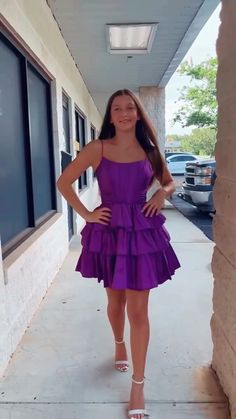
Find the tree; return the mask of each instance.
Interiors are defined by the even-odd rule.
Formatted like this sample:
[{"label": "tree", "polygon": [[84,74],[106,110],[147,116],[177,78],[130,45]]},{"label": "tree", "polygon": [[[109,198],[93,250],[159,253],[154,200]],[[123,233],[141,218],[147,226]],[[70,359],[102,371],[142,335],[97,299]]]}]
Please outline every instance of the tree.
[{"label": "tree", "polygon": [[200,129],[198,128],[193,130],[191,134],[189,135],[184,136],[181,141],[181,147],[183,150],[191,152],[198,155],[208,155],[213,156],[214,154],[215,145],[216,139],[216,131],[210,128],[204,128]]},{"label": "tree", "polygon": [[180,74],[191,77],[189,86],[184,86],[180,92],[181,94],[179,100],[184,102],[175,115],[173,121],[181,123],[182,127],[194,126],[199,128],[204,127],[208,127],[216,130],[217,122],[217,110],[216,87],[217,58],[211,58],[195,66],[191,65],[186,62],[182,63],[179,70]]}]

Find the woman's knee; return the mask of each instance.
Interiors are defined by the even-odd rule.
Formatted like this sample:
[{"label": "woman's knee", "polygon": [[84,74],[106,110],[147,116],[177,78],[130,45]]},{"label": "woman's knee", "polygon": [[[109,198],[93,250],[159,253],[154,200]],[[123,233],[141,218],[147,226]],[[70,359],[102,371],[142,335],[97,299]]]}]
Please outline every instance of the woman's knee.
[{"label": "woman's knee", "polygon": [[113,302],[108,302],[107,308],[108,312],[114,315],[117,315],[117,317],[120,313],[125,311],[125,302],[121,301],[116,302],[112,301]]},{"label": "woman's knee", "polygon": [[125,292],[109,292],[108,290],[108,303],[107,308],[109,312],[115,315],[116,313],[117,315],[121,312],[125,310],[126,304],[126,297]]},{"label": "woman's knee", "polygon": [[129,320],[130,324],[134,326],[140,326],[146,324],[148,321],[148,314],[147,307],[128,307],[127,305],[127,313]]},{"label": "woman's knee", "polygon": [[148,300],[149,294],[148,292],[144,292],[140,293],[134,292],[136,293],[128,293],[127,296],[127,314],[131,325],[135,325],[139,326],[148,322]]}]

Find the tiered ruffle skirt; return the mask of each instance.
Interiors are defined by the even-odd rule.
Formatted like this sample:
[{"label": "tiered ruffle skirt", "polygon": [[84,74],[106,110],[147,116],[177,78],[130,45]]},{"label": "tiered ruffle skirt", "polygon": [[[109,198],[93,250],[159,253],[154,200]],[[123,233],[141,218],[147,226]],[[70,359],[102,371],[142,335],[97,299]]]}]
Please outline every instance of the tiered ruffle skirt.
[{"label": "tiered ruffle skirt", "polygon": [[113,289],[126,289],[141,290],[150,289],[156,287],[172,277],[176,269],[180,267],[178,259],[170,243],[170,237],[164,225],[166,219],[164,215],[160,213],[157,215],[145,217],[141,210],[142,204],[113,203],[108,205],[102,205],[111,208],[112,214],[109,225],[105,225],[98,223],[86,223],[85,227],[81,230],[81,237],[82,251],[76,266],[75,270],[81,272],[83,277],[92,278],[97,278],[98,282],[103,281],[105,287],[109,287]]}]

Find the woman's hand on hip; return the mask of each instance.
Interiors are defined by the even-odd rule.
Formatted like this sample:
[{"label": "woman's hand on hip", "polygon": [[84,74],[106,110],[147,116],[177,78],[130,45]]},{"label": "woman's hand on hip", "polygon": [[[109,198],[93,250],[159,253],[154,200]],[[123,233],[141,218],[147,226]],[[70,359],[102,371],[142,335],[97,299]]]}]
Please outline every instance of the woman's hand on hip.
[{"label": "woman's hand on hip", "polygon": [[100,207],[102,208],[97,208],[92,211],[89,212],[85,219],[87,222],[105,224],[103,225],[108,225],[110,221],[111,217],[111,209],[106,207]]},{"label": "woman's hand on hip", "polygon": [[141,211],[145,213],[144,215],[146,216],[150,216],[157,215],[163,207],[167,193],[166,192],[163,188],[160,188],[160,189],[156,191],[150,199],[146,202]]}]

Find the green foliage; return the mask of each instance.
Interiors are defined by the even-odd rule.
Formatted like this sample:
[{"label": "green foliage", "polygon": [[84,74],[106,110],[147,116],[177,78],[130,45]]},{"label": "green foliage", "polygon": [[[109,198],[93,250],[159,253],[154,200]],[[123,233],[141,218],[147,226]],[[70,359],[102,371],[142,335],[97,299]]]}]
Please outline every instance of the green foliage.
[{"label": "green foliage", "polygon": [[182,63],[179,70],[180,74],[191,77],[189,86],[184,86],[180,92],[180,101],[184,102],[174,117],[173,122],[179,122],[184,127],[192,126],[201,127],[208,127],[216,129],[217,123],[217,110],[216,87],[217,58],[210,58],[210,59],[194,66],[190,65],[186,62]]},{"label": "green foliage", "polygon": [[212,156],[214,155],[214,151],[216,140],[216,132],[214,129],[208,128],[204,128],[200,129],[194,129],[190,135],[183,136],[181,139],[181,148],[185,151],[192,152],[193,154],[200,155],[207,155]]}]

